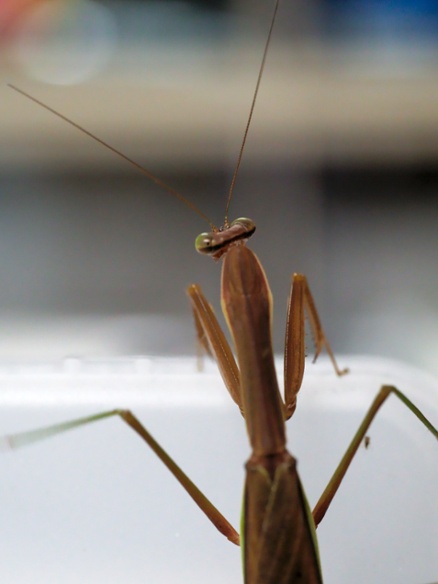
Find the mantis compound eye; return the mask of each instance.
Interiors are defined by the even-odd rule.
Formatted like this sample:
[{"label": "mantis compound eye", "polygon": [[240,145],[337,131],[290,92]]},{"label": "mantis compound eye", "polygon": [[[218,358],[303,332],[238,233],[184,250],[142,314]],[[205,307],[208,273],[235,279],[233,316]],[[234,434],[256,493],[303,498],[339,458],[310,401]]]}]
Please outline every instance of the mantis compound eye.
[{"label": "mantis compound eye", "polygon": [[205,232],[197,236],[195,242],[195,247],[198,252],[204,254],[209,254],[213,253],[212,249],[214,245],[214,238],[212,237],[213,233],[209,233]]}]

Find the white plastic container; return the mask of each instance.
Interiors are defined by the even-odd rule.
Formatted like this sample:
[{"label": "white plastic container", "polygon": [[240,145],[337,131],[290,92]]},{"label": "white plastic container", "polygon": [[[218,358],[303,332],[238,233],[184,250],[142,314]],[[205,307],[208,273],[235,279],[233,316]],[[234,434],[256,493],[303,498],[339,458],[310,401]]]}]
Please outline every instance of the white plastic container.
[{"label": "white plastic container", "polygon": [[[220,536],[147,446],[119,418],[106,420],[20,450],[0,453],[0,581],[11,584],[217,583],[242,582],[240,550]],[[245,462],[250,453],[243,420],[228,395],[213,363],[207,363],[204,372],[197,372],[195,359],[128,358],[104,361],[84,361],[69,359],[59,364],[0,364],[0,436],[118,407],[132,409],[159,442],[238,529]],[[396,398],[390,396],[369,431],[369,447],[362,446],[318,532],[325,584],[427,584],[438,581],[438,450],[436,440]],[[329,362],[323,358],[315,365],[308,365],[295,416],[288,423],[289,449],[299,461],[299,471],[311,505],[316,502],[381,384],[392,383],[405,392],[436,426],[438,422],[438,382],[426,374],[395,361],[343,356],[339,365],[351,367],[350,375],[337,379]]]}]

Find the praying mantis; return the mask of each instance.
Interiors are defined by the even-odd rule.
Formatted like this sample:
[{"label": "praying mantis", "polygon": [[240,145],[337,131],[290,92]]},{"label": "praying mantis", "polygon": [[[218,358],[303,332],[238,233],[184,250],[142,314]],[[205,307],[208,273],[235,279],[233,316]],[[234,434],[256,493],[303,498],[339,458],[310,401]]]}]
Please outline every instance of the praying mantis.
[{"label": "praying mantis", "polygon": [[280,397],[271,342],[271,322],[272,300],[268,282],[259,260],[245,244],[255,231],[255,224],[247,217],[228,222],[228,209],[247,137],[279,2],[276,0],[274,12],[246,129],[228,199],[223,227],[217,229],[206,216],[159,179],[90,133],[19,89],[15,89],[80,129],[136,166],[152,180],[191,207],[211,225],[211,231],[196,238],[196,251],[222,261],[221,304],[233,340],[237,361],[201,288],[197,285],[189,286],[188,293],[193,312],[198,342],[204,351],[214,357],[229,393],[245,421],[252,452],[246,466],[242,527],[240,535],[160,446],[130,410],[114,410],[80,418],[34,431],[8,436],[8,445],[13,448],[112,417],[119,417],[148,444],[219,531],[233,543],[242,546],[244,580],[246,584],[317,584],[323,581],[315,530],[325,514],[357,450],[367,435],[368,429],[376,413],[390,395],[398,397],[437,439],[438,432],[412,402],[393,386],[383,386],[370,408],[328,485],[312,512],[309,507],[297,470],[297,462],[286,448],[285,423],[294,413],[303,376],[305,351],[304,319],[307,314],[316,346],[316,358],[323,348],[327,351],[337,375],[343,376],[348,370],[339,368],[326,337],[306,277],[295,273],[288,308],[285,347],[285,379],[284,402]]}]

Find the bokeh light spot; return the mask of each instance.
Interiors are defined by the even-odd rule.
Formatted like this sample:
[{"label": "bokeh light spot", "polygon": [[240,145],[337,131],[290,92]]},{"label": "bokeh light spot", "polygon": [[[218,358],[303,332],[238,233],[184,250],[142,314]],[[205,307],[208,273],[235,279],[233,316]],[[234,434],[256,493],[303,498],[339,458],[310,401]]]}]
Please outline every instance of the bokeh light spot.
[{"label": "bokeh light spot", "polygon": [[116,46],[117,38],[115,19],[108,9],[90,0],[76,0],[78,1],[41,2],[27,12],[14,36],[13,53],[18,63],[28,75],[40,81],[56,84],[74,84],[82,82],[99,73],[107,64]]}]

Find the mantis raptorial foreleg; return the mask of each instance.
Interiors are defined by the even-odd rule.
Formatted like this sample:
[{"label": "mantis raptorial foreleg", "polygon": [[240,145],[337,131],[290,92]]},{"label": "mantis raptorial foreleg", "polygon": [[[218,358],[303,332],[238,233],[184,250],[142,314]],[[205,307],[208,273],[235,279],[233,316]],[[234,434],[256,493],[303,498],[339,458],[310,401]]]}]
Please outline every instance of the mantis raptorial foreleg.
[{"label": "mantis raptorial foreleg", "polygon": [[[305,354],[305,316],[307,314],[316,349],[314,362],[318,357],[323,347],[325,347],[334,367],[336,374],[341,376],[348,372],[347,368],[339,368],[323,329],[307,280],[304,275],[295,273],[292,278],[292,284],[288,302],[284,354],[284,387],[285,419],[290,419],[296,407],[296,398],[301,385],[304,372]],[[215,359],[230,395],[242,411],[242,404],[239,395],[239,375],[238,368],[231,349],[219,324],[212,308],[198,285],[193,285],[188,288],[187,293],[191,302],[198,342],[210,356]]]},{"label": "mantis raptorial foreleg", "polygon": [[224,382],[232,399],[238,406],[243,415],[243,408],[240,389],[240,377],[238,368],[233,353],[218,321],[210,304],[205,297],[199,285],[193,284],[187,288],[187,294],[191,302],[198,342],[203,347],[205,351],[215,359]]},{"label": "mantis raptorial foreleg", "polygon": [[291,417],[296,407],[296,397],[301,385],[304,372],[305,354],[305,335],[304,328],[305,315],[308,316],[310,327],[315,345],[315,353],[313,361],[315,362],[324,346],[331,360],[337,375],[342,376],[348,372],[348,368],[340,369],[338,366],[332,350],[324,332],[318,312],[305,275],[295,273],[292,277],[292,285],[289,297],[286,324],[284,359],[284,388],[286,412],[286,419]]}]

